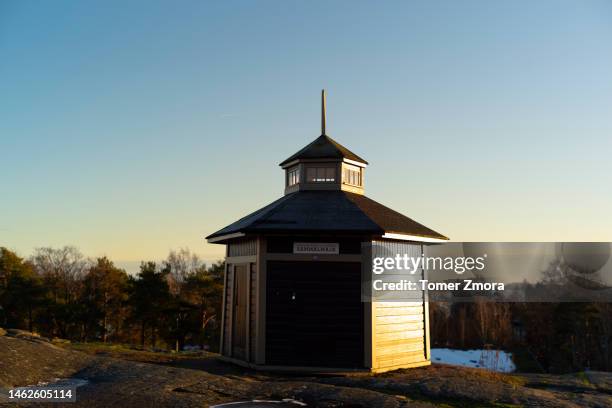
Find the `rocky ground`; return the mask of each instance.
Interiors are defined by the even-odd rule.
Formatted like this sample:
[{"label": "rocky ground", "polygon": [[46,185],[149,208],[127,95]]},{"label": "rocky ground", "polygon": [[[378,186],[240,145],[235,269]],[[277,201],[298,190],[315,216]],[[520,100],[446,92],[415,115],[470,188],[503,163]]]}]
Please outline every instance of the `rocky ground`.
[{"label": "rocky ground", "polygon": [[[9,331],[8,335],[0,336],[0,389],[34,384],[59,378],[77,378],[87,380],[87,384],[77,389],[77,403],[65,403],[67,407],[194,407],[202,407],[236,401],[293,399],[314,407],[509,407],[519,406],[540,407],[612,407],[612,374],[592,372],[561,376],[538,374],[507,375],[491,373],[483,370],[438,365],[377,375],[361,374],[306,376],[259,373],[221,362],[214,356],[189,355],[177,356],[166,353],[150,353],[110,347],[94,347],[53,342],[18,331]],[[21,403],[26,406],[37,406],[33,403]]]}]

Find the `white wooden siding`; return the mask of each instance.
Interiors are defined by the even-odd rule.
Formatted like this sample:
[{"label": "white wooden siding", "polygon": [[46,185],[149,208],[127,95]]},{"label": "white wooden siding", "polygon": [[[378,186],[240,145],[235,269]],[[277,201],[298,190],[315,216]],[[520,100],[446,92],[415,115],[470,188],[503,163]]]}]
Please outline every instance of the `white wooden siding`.
[{"label": "white wooden siding", "polygon": [[[372,368],[377,371],[404,366],[416,365],[428,362],[426,340],[427,320],[425,314],[425,302],[426,298],[424,292],[419,291],[410,295],[410,301],[392,301],[383,302],[374,300],[372,304]],[[384,257],[407,254],[411,256],[420,256],[422,252],[422,246],[417,244],[393,241],[373,241],[372,257]],[[413,279],[423,279],[423,273],[416,273]]]}]

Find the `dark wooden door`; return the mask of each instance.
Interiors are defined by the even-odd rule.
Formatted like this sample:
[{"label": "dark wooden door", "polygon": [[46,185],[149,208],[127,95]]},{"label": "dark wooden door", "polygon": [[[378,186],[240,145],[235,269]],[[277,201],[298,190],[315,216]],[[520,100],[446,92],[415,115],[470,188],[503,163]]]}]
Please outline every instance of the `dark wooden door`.
[{"label": "dark wooden door", "polygon": [[247,334],[247,294],[248,288],[247,269],[247,265],[236,265],[234,271],[234,301],[233,308],[232,331],[232,357],[242,359],[246,359]]},{"label": "dark wooden door", "polygon": [[363,306],[361,300],[361,270],[360,263],[335,262],[299,262],[269,261],[267,266],[266,364],[277,365],[335,367],[363,367]]}]

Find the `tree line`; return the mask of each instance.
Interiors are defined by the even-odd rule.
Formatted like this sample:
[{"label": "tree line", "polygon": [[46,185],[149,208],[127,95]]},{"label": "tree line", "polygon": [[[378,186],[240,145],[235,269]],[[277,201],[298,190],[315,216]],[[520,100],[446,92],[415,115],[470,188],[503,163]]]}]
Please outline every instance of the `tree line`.
[{"label": "tree line", "polygon": [[[489,348],[511,350],[515,352],[515,359],[535,363],[529,369],[554,373],[566,373],[588,369],[612,371],[612,303],[608,302],[609,296],[601,296],[599,301],[579,302],[520,302],[496,303],[483,298],[473,297],[467,302],[430,302],[430,318],[432,346],[459,348]],[[534,284],[523,282],[520,287],[526,298],[543,299],[551,293],[557,294],[559,299],[572,299],[575,287],[565,271],[561,260],[553,260],[543,272],[543,280]],[[595,293],[591,293],[591,299],[598,299]]]},{"label": "tree line", "polygon": [[186,344],[214,351],[218,348],[220,329],[224,263],[219,262],[207,267],[200,258],[186,249],[171,252],[163,262],[143,261],[137,275],[130,275],[106,257],[88,259],[76,248],[67,246],[62,248],[38,248],[27,260],[4,247],[0,247],[0,327],[23,329],[51,338],[55,337],[81,342],[93,341],[138,344],[142,347],[161,348],[182,350]]},{"label": "tree line", "polygon": [[603,302],[535,302],[499,303],[475,299],[470,302],[445,303],[441,302],[429,302],[432,347],[467,348],[485,348],[511,350],[526,365],[521,369],[555,373],[563,373],[587,370],[612,371],[612,304]]}]

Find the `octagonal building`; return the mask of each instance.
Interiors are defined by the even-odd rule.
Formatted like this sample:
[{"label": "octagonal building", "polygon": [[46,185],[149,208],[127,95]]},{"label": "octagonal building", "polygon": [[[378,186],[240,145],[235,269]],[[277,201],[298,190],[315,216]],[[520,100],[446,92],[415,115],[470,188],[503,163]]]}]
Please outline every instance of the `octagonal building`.
[{"label": "octagonal building", "polygon": [[322,135],[279,164],[284,172],[284,196],[206,237],[208,243],[226,244],[226,262],[220,354],[227,360],[255,368],[309,371],[360,370],[378,372],[430,364],[427,295],[421,291],[410,302],[382,302],[362,298],[362,280],[371,275],[373,257],[384,256],[380,252],[421,255],[423,246],[448,241],[445,236],[367,197],[364,190],[367,161],[325,134],[325,92],[322,94]]}]

